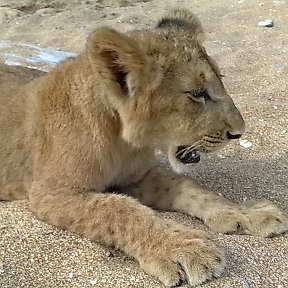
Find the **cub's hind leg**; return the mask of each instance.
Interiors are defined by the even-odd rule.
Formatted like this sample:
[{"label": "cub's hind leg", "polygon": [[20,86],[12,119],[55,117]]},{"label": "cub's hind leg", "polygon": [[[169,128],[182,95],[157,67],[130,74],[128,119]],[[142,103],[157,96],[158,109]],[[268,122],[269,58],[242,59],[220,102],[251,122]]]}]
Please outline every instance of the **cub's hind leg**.
[{"label": "cub's hind leg", "polygon": [[151,171],[143,180],[126,188],[131,194],[147,205],[158,209],[183,212],[203,220],[205,224],[215,231],[225,233],[230,233],[247,234],[267,237],[283,233],[288,230],[288,216],[276,206],[268,201],[248,201],[239,205],[232,202],[210,191],[204,189],[196,185],[187,177],[174,174],[162,168],[157,168]]}]

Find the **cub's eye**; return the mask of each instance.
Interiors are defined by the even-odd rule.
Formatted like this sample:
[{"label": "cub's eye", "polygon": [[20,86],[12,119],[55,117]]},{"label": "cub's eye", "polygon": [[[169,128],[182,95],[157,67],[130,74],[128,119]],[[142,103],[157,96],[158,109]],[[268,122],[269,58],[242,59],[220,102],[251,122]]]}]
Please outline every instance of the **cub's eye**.
[{"label": "cub's eye", "polygon": [[198,89],[200,90],[186,91],[185,90],[185,94],[189,94],[188,98],[194,101],[199,102],[204,101],[202,100],[206,101],[210,99],[211,99],[206,89],[200,89],[202,90]]}]

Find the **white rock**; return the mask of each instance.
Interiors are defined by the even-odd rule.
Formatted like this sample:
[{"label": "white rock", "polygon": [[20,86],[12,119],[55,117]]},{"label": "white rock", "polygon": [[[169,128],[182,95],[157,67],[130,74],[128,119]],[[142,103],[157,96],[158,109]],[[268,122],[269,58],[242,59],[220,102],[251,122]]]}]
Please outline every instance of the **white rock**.
[{"label": "white rock", "polygon": [[131,281],[135,281],[136,278],[133,274],[130,278]]},{"label": "white rock", "polygon": [[283,5],[286,4],[286,0],[277,0],[273,1],[273,4],[279,6],[279,5]]},{"label": "white rock", "polygon": [[252,142],[251,142],[247,140],[241,140],[240,143],[241,146],[247,149],[248,147],[249,149],[252,145]]},{"label": "white rock", "polygon": [[263,27],[273,27],[273,21],[270,19],[266,19],[268,20],[262,20],[258,22],[258,26]]},{"label": "white rock", "polygon": [[97,283],[97,281],[93,279],[92,279],[88,281],[90,282],[89,283],[93,286]]},{"label": "white rock", "polygon": [[73,273],[71,271],[69,274],[68,272],[68,277],[71,278],[73,277]]}]

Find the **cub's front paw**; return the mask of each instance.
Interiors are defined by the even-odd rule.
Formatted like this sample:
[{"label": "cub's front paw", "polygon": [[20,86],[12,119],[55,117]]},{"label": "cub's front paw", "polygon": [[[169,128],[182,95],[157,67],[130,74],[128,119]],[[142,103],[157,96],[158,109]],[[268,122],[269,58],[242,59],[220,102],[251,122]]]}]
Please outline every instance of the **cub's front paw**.
[{"label": "cub's front paw", "polygon": [[243,213],[246,218],[245,225],[245,233],[265,237],[269,237],[284,233],[284,232],[288,231],[288,215],[271,202],[266,200],[264,201],[252,201],[247,201],[242,207]]},{"label": "cub's front paw", "polygon": [[206,235],[200,231],[187,229],[181,226],[176,225],[172,228],[167,228],[163,227],[164,231],[159,231],[152,240],[141,252],[141,254],[138,258],[141,268],[148,273],[157,277],[168,287],[177,287],[187,283],[193,287],[194,287],[215,277],[219,277],[225,266],[225,261],[223,253]]},{"label": "cub's front paw", "polygon": [[287,215],[271,202],[267,201],[257,201],[254,200],[243,203],[240,207],[236,207],[224,209],[206,219],[205,224],[215,231],[223,233],[231,233],[252,235],[264,237],[271,237],[288,231],[288,219]]}]

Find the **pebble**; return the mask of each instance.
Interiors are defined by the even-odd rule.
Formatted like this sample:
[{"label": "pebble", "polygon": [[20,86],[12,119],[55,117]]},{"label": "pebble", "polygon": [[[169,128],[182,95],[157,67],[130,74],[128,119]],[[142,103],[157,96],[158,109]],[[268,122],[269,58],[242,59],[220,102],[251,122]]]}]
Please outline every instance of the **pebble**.
[{"label": "pebble", "polygon": [[73,273],[71,271],[69,274],[68,272],[68,277],[71,278],[73,277]]},{"label": "pebble", "polygon": [[277,0],[273,1],[273,4],[279,6],[279,5],[283,5],[286,4],[286,0]]},{"label": "pebble", "polygon": [[273,27],[273,21],[269,19],[265,20],[262,20],[258,22],[258,26],[263,27]]},{"label": "pebble", "polygon": [[249,149],[252,145],[252,142],[251,142],[247,140],[241,140],[240,143],[241,146],[247,149],[248,147]]},{"label": "pebble", "polygon": [[92,279],[88,281],[90,282],[89,283],[93,286],[97,283],[97,281]]},{"label": "pebble", "polygon": [[221,154],[218,154],[218,157],[221,159],[225,159],[225,156]]}]

